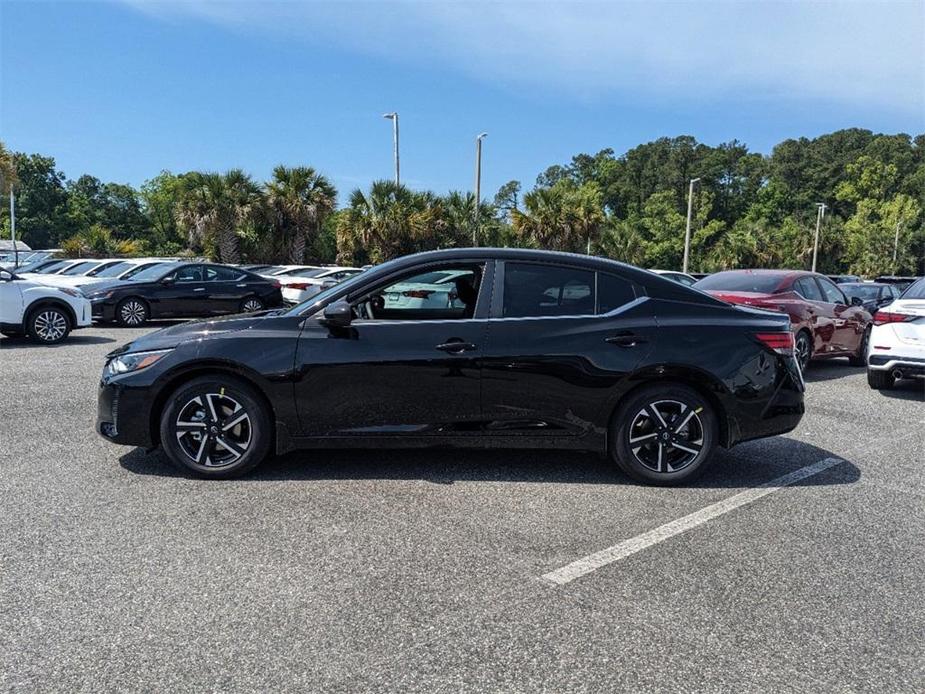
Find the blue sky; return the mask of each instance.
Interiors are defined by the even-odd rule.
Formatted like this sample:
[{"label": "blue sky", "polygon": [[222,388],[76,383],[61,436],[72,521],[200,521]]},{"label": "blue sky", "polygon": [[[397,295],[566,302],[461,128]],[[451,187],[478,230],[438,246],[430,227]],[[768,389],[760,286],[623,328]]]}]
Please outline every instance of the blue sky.
[{"label": "blue sky", "polygon": [[11,149],[52,155],[70,178],[87,172],[104,179],[137,185],[162,170],[223,170],[237,166],[264,180],[276,163],[313,165],[337,183],[343,201],[351,189],[391,175],[391,130],[382,113],[395,110],[401,115],[403,182],[438,192],[472,189],[475,135],[487,130],[483,153],[483,192],[489,197],[505,180],[520,179],[528,188],[547,165],[566,162],[575,154],[610,147],[619,152],[662,135],[690,134],[711,145],[736,138],[765,153],[779,140],[855,126],[883,132],[925,133],[925,2],[624,2],[494,3],[412,2],[223,2],[219,0],[78,2],[23,2],[0,0],[0,137]]}]

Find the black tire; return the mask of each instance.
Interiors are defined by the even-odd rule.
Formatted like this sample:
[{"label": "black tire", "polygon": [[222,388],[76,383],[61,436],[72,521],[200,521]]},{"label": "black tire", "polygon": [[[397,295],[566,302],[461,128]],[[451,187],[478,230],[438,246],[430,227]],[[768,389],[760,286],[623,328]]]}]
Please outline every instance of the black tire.
[{"label": "black tire", "polygon": [[867,374],[867,380],[871,389],[880,390],[891,390],[896,382],[893,376],[889,371],[868,369]]},{"label": "black tire", "polygon": [[116,321],[120,326],[127,327],[139,327],[145,323],[150,317],[150,311],[148,305],[144,300],[137,297],[129,297],[120,301],[117,306],[115,316]]},{"label": "black tire", "polygon": [[[717,415],[709,401],[691,387],[675,383],[658,383],[643,387],[629,395],[616,411],[610,429],[611,453],[620,468],[634,479],[652,485],[667,486],[685,483],[693,480],[707,468],[718,440]],[[675,448],[672,444],[685,445],[685,450]],[[663,444],[661,438],[668,435]],[[661,422],[655,414],[661,415]]]},{"label": "black tire", "polygon": [[[240,476],[251,470],[269,455],[272,440],[271,419],[265,403],[249,384],[233,376],[216,375],[196,378],[181,386],[169,397],[161,415],[160,426],[160,439],[165,453],[172,464],[203,478],[226,479]],[[243,413],[248,418],[234,423]],[[180,431],[189,432],[181,437],[177,436]],[[218,417],[218,422],[212,415],[213,410]],[[181,421],[188,427],[180,427]]]},{"label": "black tire", "polygon": [[65,310],[59,307],[46,305],[30,310],[25,325],[26,333],[32,341],[42,344],[49,345],[60,343],[67,337],[72,328],[71,322]]},{"label": "black tire", "polygon": [[858,348],[858,352],[854,355],[849,357],[849,364],[852,366],[867,366],[867,349],[870,337],[870,329],[868,328],[863,335]]},{"label": "black tire", "polygon": [[806,372],[812,358],[812,351],[813,347],[811,334],[806,330],[800,330],[796,336],[794,346],[794,352],[796,356],[802,372]]},{"label": "black tire", "polygon": [[259,298],[255,296],[244,298],[241,303],[239,308],[241,313],[253,313],[264,309],[264,302]]}]

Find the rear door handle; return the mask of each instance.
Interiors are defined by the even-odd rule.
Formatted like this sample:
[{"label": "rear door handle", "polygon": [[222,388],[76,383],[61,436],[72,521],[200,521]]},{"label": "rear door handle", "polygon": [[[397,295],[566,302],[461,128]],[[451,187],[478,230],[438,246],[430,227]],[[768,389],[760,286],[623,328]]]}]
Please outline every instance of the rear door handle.
[{"label": "rear door handle", "polygon": [[629,334],[624,334],[605,338],[606,343],[615,345],[626,348],[633,347],[639,344],[644,344],[646,340],[637,335]]},{"label": "rear door handle", "polygon": [[202,292],[207,290],[203,287],[199,287],[201,288],[193,288],[195,289],[192,291],[198,292]]},{"label": "rear door handle", "polygon": [[476,345],[470,342],[454,341],[448,341],[450,342],[443,343],[436,346],[436,349],[442,351],[449,353],[459,353],[465,351],[470,351],[476,349]]},{"label": "rear door handle", "polygon": [[235,287],[242,288],[243,288],[247,286],[246,283],[239,283],[235,285],[237,286]]}]

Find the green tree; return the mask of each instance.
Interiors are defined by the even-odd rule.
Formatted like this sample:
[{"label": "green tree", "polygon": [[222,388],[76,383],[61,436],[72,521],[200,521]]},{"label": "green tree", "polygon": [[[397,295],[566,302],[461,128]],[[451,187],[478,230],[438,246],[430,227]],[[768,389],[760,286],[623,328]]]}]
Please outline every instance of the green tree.
[{"label": "green tree", "polygon": [[313,248],[327,218],[335,209],[337,192],[334,186],[323,176],[310,167],[293,167],[277,166],[273,172],[273,177],[266,187],[267,202],[272,223],[274,241],[277,245],[279,257],[286,257],[291,265],[304,263],[306,248]]}]

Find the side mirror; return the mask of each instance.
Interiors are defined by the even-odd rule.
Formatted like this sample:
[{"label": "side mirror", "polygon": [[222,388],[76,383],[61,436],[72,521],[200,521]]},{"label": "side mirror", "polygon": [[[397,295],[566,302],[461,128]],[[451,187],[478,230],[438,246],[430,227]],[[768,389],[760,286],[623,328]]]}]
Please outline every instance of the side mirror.
[{"label": "side mirror", "polygon": [[345,327],[349,326],[353,318],[353,312],[352,308],[348,302],[344,300],[340,300],[330,304],[324,309],[322,323],[329,327]]},{"label": "side mirror", "polygon": [[850,304],[853,306],[863,306],[864,304],[863,300],[860,297],[854,296],[850,298]]},{"label": "side mirror", "polygon": [[13,275],[11,272],[4,270],[0,270],[0,281],[13,281]]},{"label": "side mirror", "polygon": [[339,283],[334,280],[325,280],[321,286],[321,292],[335,286]]},{"label": "side mirror", "polygon": [[176,278],[173,276],[169,276],[161,279],[160,284],[164,286],[171,286],[176,282]]}]

